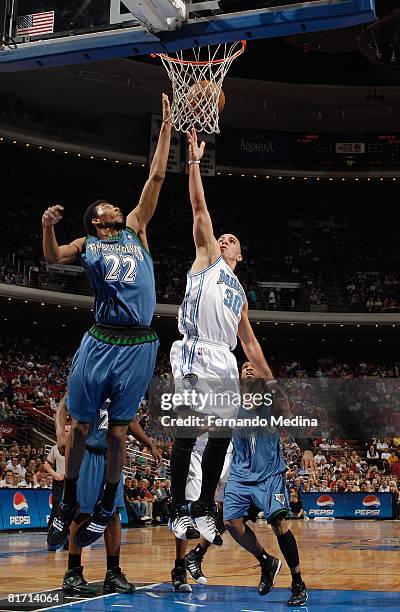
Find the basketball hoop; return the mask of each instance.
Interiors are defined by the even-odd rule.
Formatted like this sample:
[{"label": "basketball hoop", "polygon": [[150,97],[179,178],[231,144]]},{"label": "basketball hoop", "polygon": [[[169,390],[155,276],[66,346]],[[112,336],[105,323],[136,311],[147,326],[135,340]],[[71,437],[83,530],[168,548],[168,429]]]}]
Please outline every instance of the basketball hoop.
[{"label": "basketball hoop", "polygon": [[210,134],[219,132],[219,112],[223,109],[225,98],[222,86],[225,76],[233,61],[245,51],[246,40],[232,43],[222,43],[212,47],[210,45],[177,52],[171,56],[163,53],[152,55],[160,58],[166,70],[171,81],[173,93],[171,108],[171,122],[177,131],[186,132],[194,127],[196,131]]}]

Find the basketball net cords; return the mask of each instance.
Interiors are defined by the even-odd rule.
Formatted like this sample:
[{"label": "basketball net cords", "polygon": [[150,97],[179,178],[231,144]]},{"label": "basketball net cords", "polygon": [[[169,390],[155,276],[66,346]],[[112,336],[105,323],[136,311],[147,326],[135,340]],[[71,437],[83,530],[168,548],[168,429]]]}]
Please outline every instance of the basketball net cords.
[{"label": "basketball net cords", "polygon": [[[209,46],[205,47],[191,48],[192,58],[188,61],[184,56],[184,51],[177,51],[174,58],[160,53],[160,58],[167,72],[172,84],[173,98],[171,108],[171,121],[174,127],[178,131],[186,132],[194,127],[196,131],[211,134],[220,132],[219,125],[219,101],[225,76],[233,61],[238,55],[239,47],[244,43],[239,42],[219,44],[213,49]],[[206,47],[208,51],[208,59],[202,61],[201,54]],[[209,84],[203,87],[198,83],[205,80]],[[222,58],[218,57],[223,52]]]}]

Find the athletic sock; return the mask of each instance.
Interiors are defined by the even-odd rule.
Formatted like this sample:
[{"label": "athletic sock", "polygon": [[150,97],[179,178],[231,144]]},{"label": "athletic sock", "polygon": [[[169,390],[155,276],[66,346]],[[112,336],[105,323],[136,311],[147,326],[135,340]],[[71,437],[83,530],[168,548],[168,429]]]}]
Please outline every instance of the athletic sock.
[{"label": "athletic sock", "polygon": [[63,503],[68,505],[73,506],[77,503],[77,485],[78,477],[74,478],[69,478],[65,477],[64,482],[64,489],[62,501]]},{"label": "athletic sock", "polygon": [[107,555],[107,570],[112,570],[117,567],[119,567],[119,562],[120,558],[119,555],[117,555],[111,556]]},{"label": "athletic sock", "polygon": [[299,573],[292,573],[292,580],[293,584],[297,584],[298,585],[302,583],[302,579],[301,572],[297,572]]},{"label": "athletic sock", "polygon": [[69,554],[68,557],[68,570],[76,569],[81,567],[81,553],[77,554]]},{"label": "athletic sock", "polygon": [[107,512],[112,512],[114,506],[116,494],[118,488],[119,482],[113,483],[106,481],[101,505],[103,509]]},{"label": "athletic sock", "polygon": [[185,568],[185,560],[184,558],[182,559],[176,559],[175,562],[175,568]]},{"label": "athletic sock", "polygon": [[261,565],[264,564],[269,563],[271,559],[271,556],[264,550],[256,557],[259,562]]},{"label": "athletic sock", "polygon": [[285,559],[290,570],[292,570],[299,565],[299,555],[296,540],[290,529],[287,532],[277,537],[278,543],[281,551]]},{"label": "athletic sock", "polygon": [[197,556],[202,558],[205,554],[206,553],[206,549],[201,546],[201,544],[198,544],[191,552]]}]

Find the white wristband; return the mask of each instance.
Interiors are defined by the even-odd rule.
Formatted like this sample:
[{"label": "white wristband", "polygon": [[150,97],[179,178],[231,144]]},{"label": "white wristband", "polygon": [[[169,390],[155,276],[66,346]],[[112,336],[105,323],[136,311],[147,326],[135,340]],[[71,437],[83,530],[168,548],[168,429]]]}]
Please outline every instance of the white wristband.
[{"label": "white wristband", "polygon": [[188,163],[188,165],[193,165],[197,164],[200,165],[200,160],[190,160],[186,163]]}]

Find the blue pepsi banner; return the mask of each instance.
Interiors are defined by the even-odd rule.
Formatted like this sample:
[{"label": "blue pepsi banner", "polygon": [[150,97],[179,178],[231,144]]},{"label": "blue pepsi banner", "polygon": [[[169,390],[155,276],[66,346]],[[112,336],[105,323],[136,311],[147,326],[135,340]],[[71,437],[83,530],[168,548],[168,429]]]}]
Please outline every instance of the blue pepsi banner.
[{"label": "blue pepsi banner", "polygon": [[218,139],[217,144],[217,163],[220,165],[245,165],[251,167],[259,167],[268,163],[284,163],[288,162],[289,150],[289,138],[287,134],[283,133],[258,130],[225,128]]},{"label": "blue pepsi banner", "polygon": [[363,519],[368,518],[392,518],[392,497],[391,493],[355,493],[347,495],[347,510],[346,514],[347,518]]},{"label": "blue pepsi banner", "polygon": [[392,518],[392,494],[386,493],[302,493],[302,500],[306,515],[310,518],[319,518],[321,517],[330,518],[363,519],[370,518]]},{"label": "blue pepsi banner", "polygon": [[5,530],[14,529],[19,530],[25,528],[38,528],[41,526],[36,496],[36,491],[23,489],[2,489],[0,492],[0,508],[3,520],[3,525]]},{"label": "blue pepsi banner", "polygon": [[303,493],[301,497],[306,515],[310,518],[322,517],[331,518],[346,518],[346,494],[342,493]]},{"label": "blue pepsi banner", "polygon": [[41,527],[47,528],[52,508],[52,492],[49,488],[44,490],[35,490],[37,501]]}]

